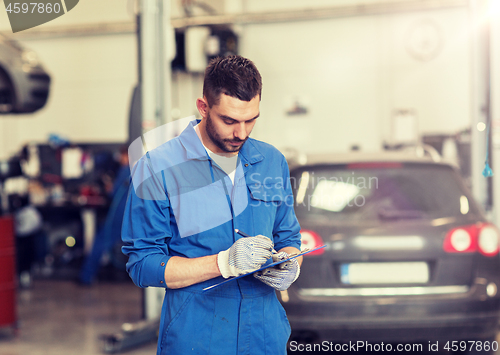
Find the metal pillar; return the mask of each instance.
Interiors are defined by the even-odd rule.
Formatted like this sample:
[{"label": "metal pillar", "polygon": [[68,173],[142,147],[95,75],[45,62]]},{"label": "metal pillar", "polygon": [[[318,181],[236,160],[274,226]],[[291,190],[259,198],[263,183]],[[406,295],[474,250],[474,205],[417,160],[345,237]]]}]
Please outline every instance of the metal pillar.
[{"label": "metal pillar", "polygon": [[167,35],[170,19],[170,1],[166,0],[141,0],[140,5],[140,29],[139,34],[140,38],[139,42],[140,60],[140,80],[142,95],[142,113],[143,127],[145,131],[149,130],[169,122],[169,111],[170,101],[166,95],[170,93],[171,79],[170,62],[166,59],[171,57],[169,53],[169,46],[166,45]]},{"label": "metal pillar", "polygon": [[[176,47],[167,45],[168,32],[170,21],[170,0],[140,0],[139,17],[139,81],[142,105],[142,121],[143,133],[160,126],[170,121],[171,102],[169,98],[171,91],[171,72],[170,62],[174,56],[169,52]],[[157,288],[146,288],[144,294],[144,314],[146,319],[151,320],[159,317],[165,289]],[[152,148],[145,146],[146,151]]]},{"label": "metal pillar", "polygon": [[500,0],[490,0],[488,9],[490,32],[490,50],[491,58],[490,62],[491,68],[490,72],[491,84],[491,129],[492,133],[491,137],[492,145],[492,163],[495,174],[492,178],[493,186],[493,221],[496,225],[500,225],[500,61]]}]

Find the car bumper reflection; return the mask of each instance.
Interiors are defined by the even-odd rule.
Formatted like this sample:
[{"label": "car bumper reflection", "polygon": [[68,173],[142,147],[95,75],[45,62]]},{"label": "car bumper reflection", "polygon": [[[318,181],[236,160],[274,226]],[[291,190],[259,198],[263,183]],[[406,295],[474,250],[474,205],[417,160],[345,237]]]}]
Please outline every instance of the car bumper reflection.
[{"label": "car bumper reflection", "polygon": [[307,297],[341,297],[364,296],[399,296],[422,295],[456,294],[463,294],[469,292],[469,286],[458,285],[460,286],[447,286],[425,287],[392,287],[370,288],[310,288],[302,289],[298,292],[300,296]]}]

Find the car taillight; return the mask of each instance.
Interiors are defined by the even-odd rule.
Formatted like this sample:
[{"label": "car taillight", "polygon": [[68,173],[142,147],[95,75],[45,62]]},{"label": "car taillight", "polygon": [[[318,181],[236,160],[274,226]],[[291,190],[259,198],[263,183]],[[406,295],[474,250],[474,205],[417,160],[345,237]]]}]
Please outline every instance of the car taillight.
[{"label": "car taillight", "polygon": [[451,253],[469,253],[478,251],[485,256],[493,256],[499,253],[500,236],[498,231],[492,224],[473,224],[475,225],[464,226],[452,229],[447,234],[443,246],[444,251]]},{"label": "car taillight", "polygon": [[444,250],[448,252],[472,252],[476,251],[476,243],[475,241],[477,233],[474,227],[464,227],[451,230],[448,234],[447,238],[445,239]]},{"label": "car taillight", "polygon": [[[316,233],[312,231],[308,230],[301,230],[301,248],[302,252],[306,248],[310,250],[323,245],[324,244],[322,238]],[[325,249],[320,249],[313,252],[306,254],[305,256],[315,255],[319,255],[323,253]]]},{"label": "car taillight", "polygon": [[499,235],[498,231],[493,225],[487,225],[480,229],[478,240],[478,245],[479,251],[483,254],[487,256],[493,256],[499,253]]}]

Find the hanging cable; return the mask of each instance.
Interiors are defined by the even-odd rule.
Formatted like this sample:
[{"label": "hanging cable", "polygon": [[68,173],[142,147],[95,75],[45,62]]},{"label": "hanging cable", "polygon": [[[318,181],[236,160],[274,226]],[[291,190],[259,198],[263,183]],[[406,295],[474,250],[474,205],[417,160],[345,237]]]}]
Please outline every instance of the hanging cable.
[{"label": "hanging cable", "polygon": [[490,133],[491,120],[489,120],[487,130],[486,149],[485,167],[484,168],[482,173],[484,177],[492,177],[494,174],[492,170],[489,165],[489,151],[490,147],[489,143]]}]

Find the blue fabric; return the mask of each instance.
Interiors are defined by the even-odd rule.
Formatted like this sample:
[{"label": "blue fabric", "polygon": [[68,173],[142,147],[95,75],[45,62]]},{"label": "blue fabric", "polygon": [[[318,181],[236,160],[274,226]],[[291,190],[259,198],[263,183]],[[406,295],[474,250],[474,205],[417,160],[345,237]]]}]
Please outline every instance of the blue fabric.
[{"label": "blue fabric", "polygon": [[[270,145],[250,138],[241,148],[233,189],[229,178],[207,155],[194,129],[194,120],[180,135],[148,153],[137,162],[132,175],[133,184],[130,189],[122,227],[123,251],[129,258],[127,270],[135,284],[141,287],[165,287],[164,271],[170,257],[177,256],[192,258],[215,254],[230,247],[240,236],[234,232],[235,227],[250,235],[261,234],[273,239],[276,251],[286,247],[300,248],[300,228],[293,209],[293,199],[286,160],[280,152]],[[203,293],[203,288],[224,280],[220,277],[180,289],[167,289],[162,310],[157,354],[286,354],[286,345],[290,332],[290,325],[273,289],[250,275]]]}]

